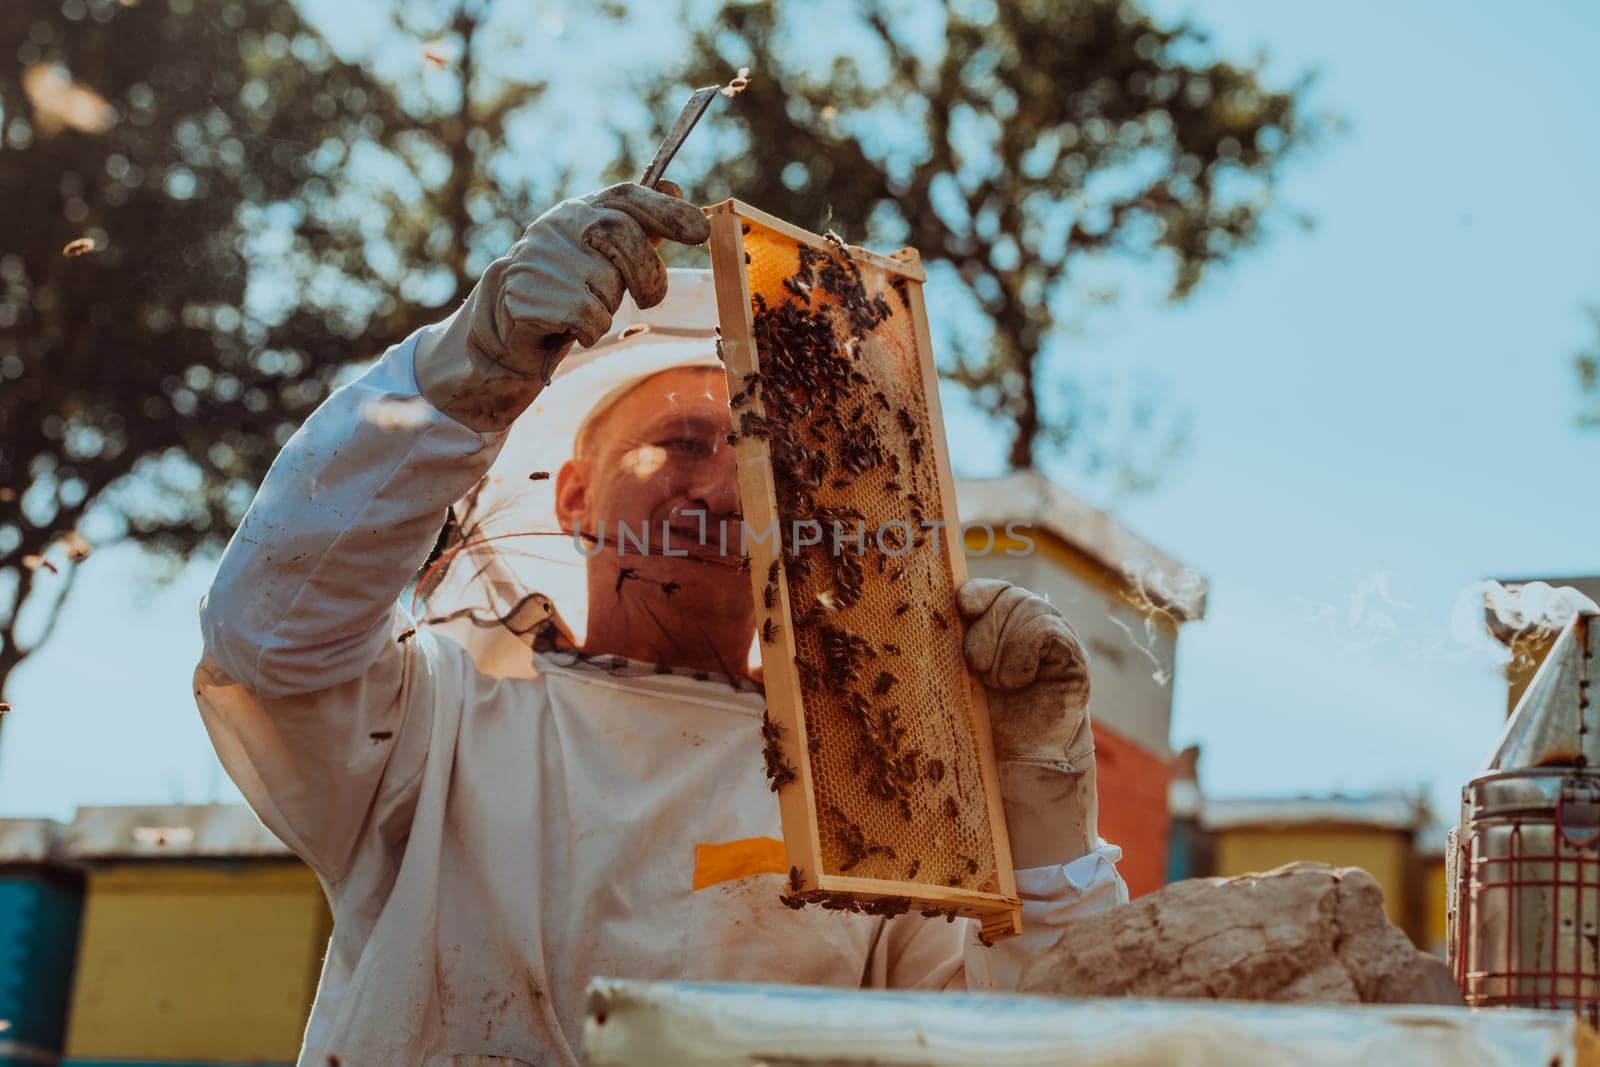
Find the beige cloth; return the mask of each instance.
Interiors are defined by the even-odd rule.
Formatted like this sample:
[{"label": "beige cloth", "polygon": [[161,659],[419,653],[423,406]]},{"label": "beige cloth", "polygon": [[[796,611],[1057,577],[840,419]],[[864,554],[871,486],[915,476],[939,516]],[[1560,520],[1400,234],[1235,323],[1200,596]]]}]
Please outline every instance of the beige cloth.
[{"label": "beige cloth", "polygon": [[367,418],[374,405],[418,402],[411,338],[319,408],[283,450],[225,555],[201,614],[207,655],[195,678],[200,711],[224,764],[262,820],[318,872],[336,920],[300,1063],[306,1067],[452,1063],[578,1063],[585,985],[594,975],[907,987],[1013,989],[1022,965],[1070,917],[1126,899],[1111,845],[1064,866],[1019,872],[1026,933],[989,950],[979,947],[968,922],[881,919],[781,907],[782,873],[724,862],[723,879],[695,888],[724,861],[779,835],[779,812],[762,774],[759,696],[676,675],[627,678],[546,665],[533,678],[484,675],[459,645],[426,627],[418,634],[396,599],[431,547],[447,506],[485,474],[503,435],[474,433],[429,407],[402,423]]}]

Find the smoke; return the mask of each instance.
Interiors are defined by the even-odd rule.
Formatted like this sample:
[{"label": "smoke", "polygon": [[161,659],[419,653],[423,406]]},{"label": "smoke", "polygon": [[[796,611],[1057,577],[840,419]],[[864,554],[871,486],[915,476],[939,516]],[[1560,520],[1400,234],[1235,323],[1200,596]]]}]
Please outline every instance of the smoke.
[{"label": "smoke", "polygon": [[1204,600],[1207,583],[1199,574],[1186,568],[1168,571],[1147,560],[1128,560],[1121,565],[1125,583],[1122,595],[1125,602],[1139,614],[1142,624],[1142,637],[1118,618],[1111,616],[1110,621],[1126,633],[1130,643],[1153,664],[1152,678],[1158,685],[1165,686],[1171,682],[1173,667],[1157,650],[1157,640],[1163,623],[1171,627],[1197,615]]},{"label": "smoke", "polygon": [[1484,581],[1465,587],[1458,596],[1451,628],[1461,642],[1488,650],[1500,666],[1513,670],[1531,667],[1551,639],[1578,613],[1600,611],[1594,600],[1573,588],[1536,581],[1507,586],[1495,581]]}]

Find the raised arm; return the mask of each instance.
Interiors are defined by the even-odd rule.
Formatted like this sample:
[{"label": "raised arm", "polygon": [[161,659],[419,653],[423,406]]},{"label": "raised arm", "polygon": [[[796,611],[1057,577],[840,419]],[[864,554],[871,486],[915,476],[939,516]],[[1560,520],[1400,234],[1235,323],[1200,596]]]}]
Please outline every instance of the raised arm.
[{"label": "raised arm", "polygon": [[205,651],[196,689],[209,730],[227,768],[262,818],[325,875],[337,877],[382,785],[410,782],[427,756],[428,727],[440,673],[462,668],[449,651],[425,634],[412,641],[398,640],[411,623],[395,601],[432,546],[449,506],[483,475],[499,450],[504,431],[548,382],[548,376],[574,343],[590,344],[605,332],[625,290],[646,308],[664,297],[667,276],[650,238],[703,241],[708,231],[701,212],[677,198],[625,184],[558,205],[534,222],[507,255],[493,263],[455,315],[408,338],[317,409],[280,453],[223,557],[201,614]]}]

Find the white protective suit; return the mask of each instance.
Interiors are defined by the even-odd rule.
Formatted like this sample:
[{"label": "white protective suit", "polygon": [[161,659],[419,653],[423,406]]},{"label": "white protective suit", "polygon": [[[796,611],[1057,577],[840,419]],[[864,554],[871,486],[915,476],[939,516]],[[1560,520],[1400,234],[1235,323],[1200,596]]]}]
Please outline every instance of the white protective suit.
[{"label": "white protective suit", "polygon": [[[1018,871],[1025,933],[983,949],[970,922],[860,916],[780,905],[785,876],[777,802],[763,774],[761,693],[720,679],[609,669],[541,650],[519,590],[549,592],[563,620],[582,634],[582,583],[572,579],[580,560],[570,539],[547,537],[517,552],[485,537],[528,528],[527,510],[548,509],[549,481],[529,481],[540,447],[571,453],[573,430],[596,401],[650,368],[713,361],[709,276],[674,272],[668,303],[651,314],[625,304],[606,339],[568,364],[508,433],[474,433],[420,399],[412,358],[420,331],[329,398],[284,447],[226,553],[201,614],[206,652],[195,685],[204,720],[224,764],[260,818],[318,873],[334,912],[334,929],[300,1061],[301,1065],[577,1064],[587,983],[595,976],[989,990],[1012,989],[1029,955],[1054,942],[1065,919],[1127,899],[1108,844],[1064,866]],[[397,598],[424,562],[453,502],[472,537],[442,577],[428,580],[428,616],[452,622],[419,627]]]}]

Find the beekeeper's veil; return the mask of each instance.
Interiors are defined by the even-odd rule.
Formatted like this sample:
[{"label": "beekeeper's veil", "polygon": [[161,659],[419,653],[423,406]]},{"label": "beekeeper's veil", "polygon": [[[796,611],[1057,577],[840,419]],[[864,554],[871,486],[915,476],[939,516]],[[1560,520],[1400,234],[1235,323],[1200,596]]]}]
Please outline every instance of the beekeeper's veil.
[{"label": "beekeeper's veil", "polygon": [[[590,603],[589,554],[614,550],[622,532],[613,526],[602,531],[601,540],[558,519],[557,492],[563,467],[574,457],[578,440],[605,424],[611,432],[628,432],[622,399],[663,372],[683,368],[721,369],[716,350],[716,309],[710,271],[673,269],[665,302],[643,312],[626,296],[607,335],[589,349],[574,349],[558,369],[551,384],[515,423],[498,458],[480,483],[454,506],[435,560],[425,568],[418,587],[423,621],[466,646],[481,670],[501,677],[536,674],[533,652],[558,661],[621,673],[664,670],[654,665],[592,655],[582,647],[593,613],[614,610],[623,597],[661,594],[645,577],[630,583],[624,574],[598,603]],[[645,479],[669,475],[659,449],[646,447],[628,457],[630,477]],[[623,551],[661,552],[660,528],[648,529],[653,540],[641,550],[636,527]],[[738,568],[739,548],[731,544],[727,557],[704,565]],[[726,674],[736,679],[745,673],[747,654],[743,649]],[[730,447],[719,435],[717,447]]]}]

